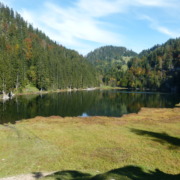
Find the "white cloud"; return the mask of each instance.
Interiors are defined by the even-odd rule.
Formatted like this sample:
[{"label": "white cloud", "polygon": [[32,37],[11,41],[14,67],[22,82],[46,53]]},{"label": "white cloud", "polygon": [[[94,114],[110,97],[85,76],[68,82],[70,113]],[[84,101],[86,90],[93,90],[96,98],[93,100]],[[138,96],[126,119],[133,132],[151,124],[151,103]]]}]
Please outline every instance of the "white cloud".
[{"label": "white cloud", "polygon": [[113,13],[118,13],[122,10],[121,9],[119,5],[120,2],[118,1],[113,1],[115,0],[110,1],[106,0],[93,0],[89,1],[85,0],[79,0],[79,2],[77,4],[77,8],[83,12],[84,12],[89,15],[93,17],[99,17],[106,16]]},{"label": "white cloud", "polygon": [[[54,4],[46,2],[43,7],[44,11],[42,11],[39,16],[33,12],[28,11],[24,9],[21,11],[21,15],[29,22],[43,30],[49,37],[58,42],[68,47],[73,47],[77,46],[77,49],[81,52],[81,47],[87,47],[83,41],[88,41],[96,43],[105,44],[120,44],[122,38],[118,34],[108,31],[100,26],[108,26],[108,24],[98,21],[95,17],[105,16],[105,11],[98,11],[99,7],[94,11],[96,12],[92,14],[89,10],[86,10],[85,4],[81,1],[73,7],[64,9]],[[109,8],[108,3],[103,6],[108,14],[114,12],[113,6]],[[100,0],[99,3],[102,3],[102,0]],[[92,3],[92,6],[96,5]]]},{"label": "white cloud", "polygon": [[[73,2],[73,6],[67,7],[61,7],[56,4],[50,3],[47,1],[41,6],[41,10],[37,13],[34,9],[30,11],[25,9],[21,10],[21,15],[29,22],[43,31],[52,39],[70,48],[74,48],[83,54],[88,52],[91,46],[91,49],[95,48],[95,43],[105,45],[109,44],[118,45],[122,45],[124,38],[119,32],[117,33],[113,32],[112,27],[116,25],[100,20],[100,19],[108,16],[114,14],[120,14],[124,13],[133,15],[134,12],[141,12],[141,8],[147,8],[152,7],[168,9],[177,8],[177,4],[179,3],[179,0],[119,0],[78,0]],[[166,27],[162,26],[158,21],[149,16],[142,17],[147,20],[151,28],[156,30],[171,37],[176,37],[179,33],[172,31]]]},{"label": "white cloud", "polygon": [[36,19],[34,15],[33,14],[33,13],[30,12],[25,9],[22,9],[20,13],[21,15],[28,23],[34,25],[32,26],[36,28],[37,26],[38,28],[38,24],[36,22],[37,17]]},{"label": "white cloud", "polygon": [[176,0],[135,0],[137,4],[145,6],[160,7],[169,7],[172,6],[170,7],[174,6],[174,2],[178,1]]},{"label": "white cloud", "polygon": [[117,34],[112,33],[107,31],[100,27],[101,23],[95,19],[90,16],[85,15],[83,12],[78,12],[77,14],[77,10],[73,9],[65,10],[59,7],[60,8],[55,7],[51,4],[48,4],[48,9],[52,12],[56,11],[57,12],[56,16],[51,16],[49,13],[48,17],[46,16],[43,17],[43,22],[49,26],[54,27],[60,30],[61,34],[81,39],[102,43],[112,42],[114,43],[116,42],[118,37]]},{"label": "white cloud", "polygon": [[159,32],[164,34],[172,38],[179,37],[180,35],[180,31],[171,30],[168,28],[161,25],[160,24],[158,21],[146,15],[143,15],[139,18],[142,19],[146,20],[150,22],[150,27],[155,30],[159,31]]},{"label": "white cloud", "polygon": [[158,31],[169,36],[173,38],[178,37],[180,36],[180,31],[179,33],[177,32],[172,31],[169,29],[165,27],[161,26],[158,26],[156,27]]}]

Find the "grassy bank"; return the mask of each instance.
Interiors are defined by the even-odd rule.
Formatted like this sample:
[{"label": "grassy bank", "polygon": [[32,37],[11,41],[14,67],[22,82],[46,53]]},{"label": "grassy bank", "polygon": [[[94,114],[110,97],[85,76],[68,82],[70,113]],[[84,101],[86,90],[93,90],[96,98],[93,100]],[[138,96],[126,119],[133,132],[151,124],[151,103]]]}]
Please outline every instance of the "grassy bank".
[{"label": "grassy bank", "polygon": [[[84,88],[75,89],[77,88],[73,89],[58,89],[54,90],[56,89],[42,90],[42,91],[33,86],[29,85],[26,86],[26,87],[18,91],[13,92],[17,95],[22,95],[37,94],[45,94],[49,93],[62,92],[78,91],[82,91],[87,90],[89,89],[87,88],[82,89]],[[94,89],[93,87],[93,91],[95,89],[100,89],[99,87],[95,87]]]},{"label": "grassy bank", "polygon": [[102,85],[104,86],[100,86],[99,89],[109,90],[112,89],[116,89],[127,90],[129,88],[122,87],[118,87],[106,86]]},{"label": "grassy bank", "polygon": [[64,118],[58,117],[51,117],[47,118],[41,117],[37,117],[33,119],[21,121],[15,124],[0,125],[0,177],[37,172],[44,172],[59,171],[47,179],[59,178],[70,179],[92,179],[92,177],[96,179],[121,179],[134,179],[135,176],[141,179],[148,177],[155,179],[155,177],[165,177],[176,178],[173,174],[178,174],[180,170],[180,109],[177,107],[173,109],[150,109],[144,108],[137,114],[126,115],[121,118],[93,117],[82,118],[78,117],[73,118],[69,117]]}]

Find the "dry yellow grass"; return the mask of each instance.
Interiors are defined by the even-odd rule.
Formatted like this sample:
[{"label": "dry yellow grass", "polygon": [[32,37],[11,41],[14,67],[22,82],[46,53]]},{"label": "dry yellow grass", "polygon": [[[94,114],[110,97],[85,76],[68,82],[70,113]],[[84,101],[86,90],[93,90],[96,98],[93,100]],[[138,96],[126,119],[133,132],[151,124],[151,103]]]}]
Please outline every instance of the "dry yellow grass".
[{"label": "dry yellow grass", "polygon": [[19,122],[14,125],[10,124],[4,125],[0,125],[0,173],[0,177],[8,176],[18,174],[36,172],[43,172],[67,170],[76,170],[95,174],[130,165],[141,167],[146,171],[158,169],[164,173],[175,174],[179,173],[180,169],[180,107],[170,109],[164,109],[144,108],[137,114],[133,114],[125,115],[121,118],[105,117],[67,117],[65,118],[53,116],[48,118],[40,117]]}]

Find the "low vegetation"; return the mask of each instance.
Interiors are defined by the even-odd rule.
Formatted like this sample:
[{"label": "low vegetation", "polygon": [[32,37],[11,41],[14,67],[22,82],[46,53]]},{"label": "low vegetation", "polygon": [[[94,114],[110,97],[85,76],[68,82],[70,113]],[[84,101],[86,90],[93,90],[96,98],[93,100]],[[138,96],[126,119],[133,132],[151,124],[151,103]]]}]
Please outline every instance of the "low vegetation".
[{"label": "low vegetation", "polygon": [[1,144],[0,149],[0,177],[31,173],[37,174],[41,172],[57,172],[45,178],[50,179],[109,179],[156,179],[160,178],[165,179],[174,179],[178,178],[180,163],[180,114],[179,107],[172,109],[153,109],[144,108],[137,114],[126,115],[121,118],[97,117],[88,117],[84,118],[76,117],[69,117],[63,118],[54,116],[48,118],[42,117],[37,117],[33,119],[24,120],[15,124],[8,124],[0,125],[0,140]]}]

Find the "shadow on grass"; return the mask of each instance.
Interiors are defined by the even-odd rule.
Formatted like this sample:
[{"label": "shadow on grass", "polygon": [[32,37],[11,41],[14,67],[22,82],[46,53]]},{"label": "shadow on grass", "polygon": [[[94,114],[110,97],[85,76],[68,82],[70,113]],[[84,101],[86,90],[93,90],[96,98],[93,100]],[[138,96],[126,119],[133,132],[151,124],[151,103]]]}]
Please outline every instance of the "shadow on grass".
[{"label": "shadow on grass", "polygon": [[34,178],[37,179],[41,178],[42,176],[43,178],[43,174],[40,172],[34,172],[32,173]]},{"label": "shadow on grass", "polygon": [[91,179],[92,175],[91,177],[91,174],[80,172],[78,171],[68,170],[66,171],[60,171],[56,172],[51,175],[45,177],[47,178],[44,179],[49,178],[57,180],[87,180]]},{"label": "shadow on grass", "polygon": [[140,167],[134,166],[125,166],[125,167],[117,169],[112,170],[104,173],[93,176],[89,174],[80,172],[78,171],[60,171],[53,174],[45,177],[44,179],[48,179],[61,180],[179,180],[180,178],[180,174],[175,175],[169,174],[167,174],[157,169],[154,171],[144,172]]},{"label": "shadow on grass", "polygon": [[155,138],[154,140],[155,140],[161,143],[161,144],[168,143],[173,146],[175,147],[173,148],[178,147],[180,146],[180,138],[174,137],[171,136],[166,133],[160,133],[148,131],[136,129],[131,129],[132,132],[138,135],[142,135],[149,136]]}]

